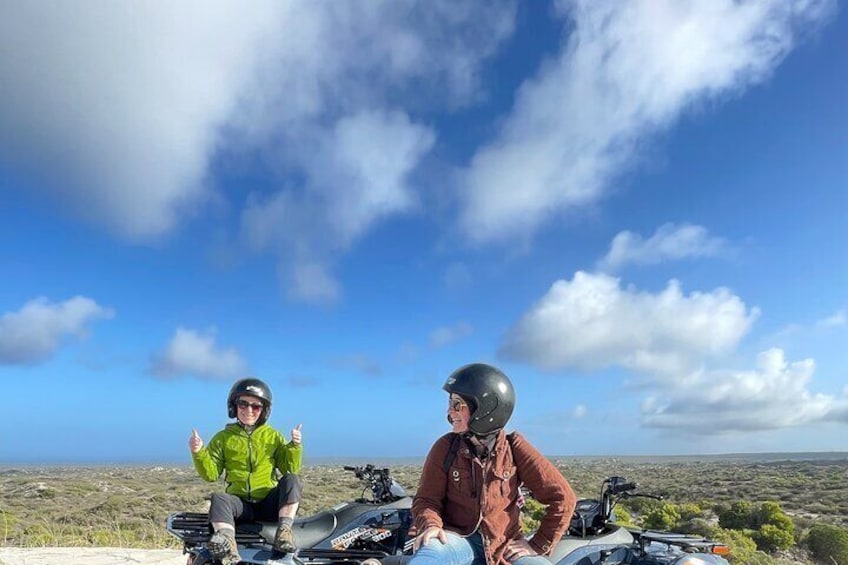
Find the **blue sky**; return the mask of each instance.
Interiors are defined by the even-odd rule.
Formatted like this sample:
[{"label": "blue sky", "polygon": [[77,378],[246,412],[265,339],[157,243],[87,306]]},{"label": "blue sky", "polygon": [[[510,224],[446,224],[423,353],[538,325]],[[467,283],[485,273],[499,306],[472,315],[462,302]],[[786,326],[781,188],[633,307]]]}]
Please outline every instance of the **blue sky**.
[{"label": "blue sky", "polygon": [[225,396],[234,379],[251,374],[267,380],[276,394],[271,423],[284,432],[301,423],[308,457],[421,456],[447,428],[442,384],[451,370],[475,360],[496,364],[512,377],[519,397],[511,425],[549,455],[637,455],[848,450],[848,292],[848,73],[848,15],[830,0],[469,2],[422,2],[283,2],[146,4],[5,3],[0,10],[0,381],[9,416],[0,438],[0,462],[187,462],[191,428],[208,440],[226,421]]}]

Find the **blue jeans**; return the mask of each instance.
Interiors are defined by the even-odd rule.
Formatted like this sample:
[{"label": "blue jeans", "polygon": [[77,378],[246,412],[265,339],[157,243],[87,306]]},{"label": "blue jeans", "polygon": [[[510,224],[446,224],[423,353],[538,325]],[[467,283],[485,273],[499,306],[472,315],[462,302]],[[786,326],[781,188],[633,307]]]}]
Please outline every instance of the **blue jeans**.
[{"label": "blue jeans", "polygon": [[[407,565],[485,565],[486,561],[483,550],[481,535],[477,533],[465,538],[451,532],[446,531],[447,543],[443,544],[437,539],[432,539],[418,550]],[[513,561],[513,565],[550,565],[551,561],[542,556],[526,556]]]}]

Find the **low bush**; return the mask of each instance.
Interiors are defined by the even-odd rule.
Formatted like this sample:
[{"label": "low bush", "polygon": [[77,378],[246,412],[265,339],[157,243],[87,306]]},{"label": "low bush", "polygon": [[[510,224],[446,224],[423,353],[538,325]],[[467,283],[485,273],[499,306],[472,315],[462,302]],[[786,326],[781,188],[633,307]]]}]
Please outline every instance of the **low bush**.
[{"label": "low bush", "polygon": [[848,564],[848,529],[826,524],[817,524],[811,528],[807,540],[807,544],[813,555],[819,562],[826,563],[835,563],[839,565]]}]

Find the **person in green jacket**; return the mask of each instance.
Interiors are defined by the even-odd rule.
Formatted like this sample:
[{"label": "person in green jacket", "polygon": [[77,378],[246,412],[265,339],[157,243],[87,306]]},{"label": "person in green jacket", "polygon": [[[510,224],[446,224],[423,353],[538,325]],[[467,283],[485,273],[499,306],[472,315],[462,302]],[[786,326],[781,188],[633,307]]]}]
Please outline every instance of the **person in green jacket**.
[{"label": "person in green jacket", "polygon": [[[291,441],[287,443],[282,435],[267,423],[272,404],[272,393],[267,384],[257,378],[247,378],[236,381],[229,393],[227,403],[229,417],[237,419],[215,435],[206,447],[195,428],[192,432],[189,445],[194,465],[201,478],[212,483],[225,473],[226,493],[214,493],[211,498],[210,519],[214,531],[209,543],[210,553],[224,565],[233,565],[240,561],[235,538],[235,520],[279,521],[273,548],[282,554],[295,551],[292,526],[301,498],[302,485],[297,474],[302,466],[302,445],[301,424],[291,431]],[[277,470],[282,475],[278,480],[275,476]]]}]

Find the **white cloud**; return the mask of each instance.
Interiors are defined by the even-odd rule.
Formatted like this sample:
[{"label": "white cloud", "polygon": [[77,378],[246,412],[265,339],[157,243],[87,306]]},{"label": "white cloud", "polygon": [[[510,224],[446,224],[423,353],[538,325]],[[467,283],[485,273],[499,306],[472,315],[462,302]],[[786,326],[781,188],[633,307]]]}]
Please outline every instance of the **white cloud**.
[{"label": "white cloud", "polygon": [[816,324],[817,326],[825,328],[841,327],[844,326],[848,323],[848,319],[844,310],[839,310],[830,316],[820,320]]},{"label": "white cloud", "polygon": [[808,388],[816,366],[812,358],[788,364],[783,350],[774,348],[763,352],[758,357],[756,370],[744,371],[722,370],[703,370],[678,381],[676,386],[669,385],[662,391],[647,399],[642,408],[643,424],[649,427],[668,428],[680,432],[712,434],[776,429],[838,419],[840,412],[845,413],[848,402],[827,395],[811,393]]},{"label": "white cloud", "polygon": [[748,331],[759,312],[756,308],[748,309],[739,297],[722,287],[710,292],[694,292],[684,297],[677,281],[672,280],[664,290],[656,294],[639,292],[632,288],[621,288],[619,279],[603,274],[592,274],[578,271],[572,280],[557,280],[549,290],[509,331],[500,348],[500,354],[507,358],[523,361],[545,370],[570,368],[593,370],[615,365],[660,376],[676,374],[697,365],[704,359],[731,351]]},{"label": "white cloud", "polygon": [[[515,2],[457,4],[448,0],[421,3],[378,0],[364,3],[314,2],[299,4],[259,0],[247,6],[234,2],[203,3],[199,2],[161,3],[136,10],[120,4],[48,6],[36,3],[4,3],[0,9],[0,51],[15,54],[0,61],[0,154],[11,164],[51,178],[38,179],[69,208],[125,237],[141,240],[163,236],[213,195],[204,183],[217,152],[255,151],[269,158],[269,168],[282,178],[305,171],[313,180],[348,181],[320,204],[349,207],[326,214],[342,220],[338,227],[342,237],[354,237],[375,220],[408,208],[411,197],[394,191],[392,167],[408,170],[425,151],[402,145],[406,141],[432,144],[432,136],[412,141],[398,116],[386,122],[384,109],[400,98],[417,107],[467,105],[480,97],[480,66],[513,31]],[[402,144],[381,161],[378,153],[391,141]],[[391,138],[392,126],[399,126],[399,137]],[[369,130],[368,115],[378,116]],[[328,164],[329,176],[319,178]],[[381,137],[371,144],[370,133]]]},{"label": "white cloud", "polygon": [[613,239],[608,253],[599,262],[599,268],[605,271],[615,271],[628,264],[646,265],[655,264],[669,260],[677,260],[689,257],[706,257],[718,255],[728,247],[723,239],[709,236],[708,231],[701,226],[685,224],[679,226],[672,223],[667,223],[656,230],[655,234],[646,240],[639,235],[629,231],[619,232]]},{"label": "white cloud", "polygon": [[82,296],[76,296],[61,303],[52,303],[43,297],[28,301],[16,312],[6,312],[0,319],[0,364],[31,364],[49,359],[68,338],[84,338],[88,332],[88,325],[95,320],[113,318],[114,310],[99,305],[92,299]]},{"label": "white cloud", "polygon": [[192,376],[204,379],[226,379],[244,376],[248,371],[247,364],[235,348],[221,348],[216,343],[216,333],[214,328],[203,333],[179,327],[165,349],[153,356],[150,371],[155,375],[165,378],[172,378],[182,376]]},{"label": "white cloud", "polygon": [[432,347],[439,348],[448,345],[471,335],[473,331],[472,326],[465,322],[459,322],[452,326],[441,327],[430,333],[430,343]]},{"label": "white cloud", "polygon": [[383,373],[383,369],[379,362],[375,359],[365,354],[357,353],[336,358],[331,361],[331,366],[337,369],[348,371],[355,371],[371,377],[380,377]]},{"label": "white cloud", "polygon": [[[308,154],[304,186],[282,189],[266,200],[256,195],[242,213],[242,227],[245,239],[256,250],[269,249],[281,257],[281,271],[291,270],[290,296],[310,301],[324,302],[336,300],[340,294],[340,286],[329,274],[328,257],[347,248],[381,219],[410,210],[416,200],[407,178],[434,143],[434,136],[428,128],[412,123],[406,115],[398,112],[362,112],[338,121],[332,131],[318,137]],[[320,262],[320,271],[315,265]]]},{"label": "white cloud", "polygon": [[316,263],[303,262],[293,266],[290,273],[289,297],[301,301],[315,303],[331,304],[337,302],[342,297],[342,290],[340,284],[329,274],[325,265]]},{"label": "white cloud", "polygon": [[235,108],[241,89],[254,67],[256,53],[264,49],[280,14],[275,2],[259,1],[246,10],[235,3],[209,5],[198,2],[150,4],[140,9],[113,3],[80,6],[74,4],[4,3],[0,9],[0,50],[11,55],[0,59],[0,153],[28,169],[53,175],[45,180],[68,207],[132,240],[155,237],[174,228],[179,218],[208,196],[202,184],[206,166],[217,140],[215,131]]},{"label": "white cloud", "polygon": [[612,181],[638,157],[638,146],[653,134],[666,130],[690,108],[744,91],[748,87],[764,81],[792,48],[797,36],[821,23],[833,10],[834,0],[799,0],[717,1],[637,0],[624,3],[613,0],[571,0],[559,2],[560,12],[573,20],[574,26],[562,27],[569,35],[557,57],[543,65],[537,75],[522,85],[497,137],[473,156],[461,192],[462,207],[461,222],[470,238],[480,241],[503,240],[532,232],[540,223],[565,210],[595,202],[605,193]]},{"label": "white cloud", "polygon": [[588,408],[584,405],[580,404],[574,407],[571,414],[571,419],[576,420],[584,418],[588,412]]}]

